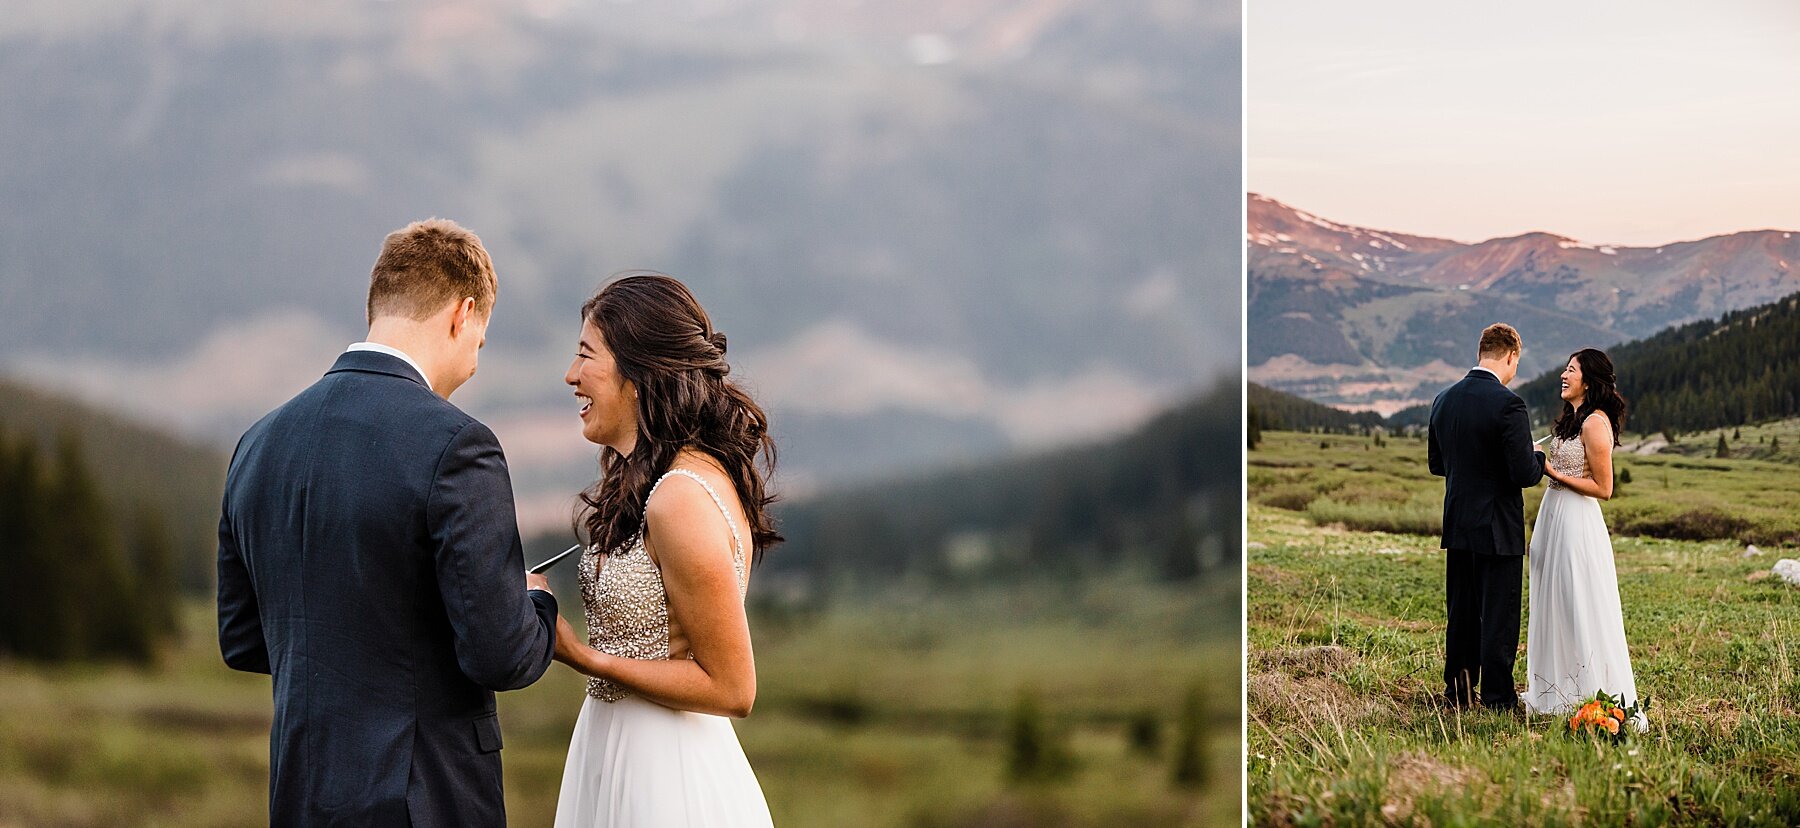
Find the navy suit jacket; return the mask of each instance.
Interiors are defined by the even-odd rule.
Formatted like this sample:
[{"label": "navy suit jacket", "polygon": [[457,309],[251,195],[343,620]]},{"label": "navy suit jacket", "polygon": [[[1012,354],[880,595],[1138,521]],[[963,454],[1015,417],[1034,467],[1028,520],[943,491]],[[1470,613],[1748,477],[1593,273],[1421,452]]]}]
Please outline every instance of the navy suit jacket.
[{"label": "navy suit jacket", "polygon": [[384,353],[346,352],[322,379],[251,427],[239,442],[228,472],[219,533],[218,568],[219,637],[224,661],[234,669],[272,674],[274,710],[270,739],[270,821],[273,826],[502,826],[501,737],[493,691],[527,687],[544,673],[553,653],[557,603],[547,592],[527,591],[510,481],[501,447],[489,429],[432,392],[423,377],[402,360]]},{"label": "navy suit jacket", "polygon": [[1500,555],[1523,555],[1526,551],[1522,489],[1534,486],[1543,478],[1544,455],[1532,446],[1527,405],[1487,370],[1475,369],[1436,397],[1431,408],[1428,435],[1428,462],[1431,473],[1446,478],[1441,548]]}]

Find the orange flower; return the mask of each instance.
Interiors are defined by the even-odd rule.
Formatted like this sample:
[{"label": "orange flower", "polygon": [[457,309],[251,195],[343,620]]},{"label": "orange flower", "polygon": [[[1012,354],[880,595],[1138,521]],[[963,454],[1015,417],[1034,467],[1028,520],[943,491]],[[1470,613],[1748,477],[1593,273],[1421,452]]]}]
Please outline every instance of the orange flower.
[{"label": "orange flower", "polygon": [[1610,711],[1613,717],[1619,721],[1623,721],[1625,717],[1624,709],[1615,707]]},{"label": "orange flower", "polygon": [[1605,726],[1609,733],[1614,735],[1618,734],[1620,726],[1618,720],[1608,719],[1605,722]]}]

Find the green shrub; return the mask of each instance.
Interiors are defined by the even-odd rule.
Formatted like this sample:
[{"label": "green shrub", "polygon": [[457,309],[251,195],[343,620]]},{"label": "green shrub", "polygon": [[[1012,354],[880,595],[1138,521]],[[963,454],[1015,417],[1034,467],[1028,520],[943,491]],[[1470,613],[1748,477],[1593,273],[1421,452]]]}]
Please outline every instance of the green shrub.
[{"label": "green shrub", "polygon": [[1285,484],[1266,489],[1254,497],[1255,501],[1267,506],[1294,511],[1305,511],[1310,503],[1318,497],[1316,490],[1311,486],[1303,484]]},{"label": "green shrub", "polygon": [[1329,498],[1320,498],[1309,504],[1305,511],[1308,518],[1317,525],[1341,524],[1346,528],[1359,531],[1377,531],[1398,534],[1433,536],[1442,534],[1442,506],[1413,500],[1401,504],[1383,503],[1345,503]]},{"label": "green shrub", "polygon": [[1712,507],[1699,507],[1672,513],[1625,514],[1615,516],[1614,530],[1616,534],[1637,535],[1678,540],[1702,540],[1737,539],[1745,535],[1751,528],[1750,522]]}]

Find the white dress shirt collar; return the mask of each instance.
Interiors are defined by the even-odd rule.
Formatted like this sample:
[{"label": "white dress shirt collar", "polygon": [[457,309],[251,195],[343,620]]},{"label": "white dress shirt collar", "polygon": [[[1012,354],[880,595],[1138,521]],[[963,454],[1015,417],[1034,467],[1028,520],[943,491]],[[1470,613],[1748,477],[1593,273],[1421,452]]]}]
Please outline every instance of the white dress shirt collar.
[{"label": "white dress shirt collar", "polygon": [[371,351],[399,358],[413,368],[426,383],[427,387],[430,388],[430,379],[416,361],[404,352],[393,347],[378,343],[363,341],[352,344],[347,349],[345,353],[359,351]]},{"label": "white dress shirt collar", "polygon": [[1478,370],[1486,372],[1494,376],[1496,380],[1500,379],[1497,372],[1483,366],[1478,365],[1470,370]]}]

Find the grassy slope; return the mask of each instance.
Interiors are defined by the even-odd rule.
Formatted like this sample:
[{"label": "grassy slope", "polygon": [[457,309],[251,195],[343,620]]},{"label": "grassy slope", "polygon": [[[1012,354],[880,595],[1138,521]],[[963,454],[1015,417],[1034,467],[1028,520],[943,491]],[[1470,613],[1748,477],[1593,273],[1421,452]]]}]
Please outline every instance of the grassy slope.
[{"label": "grassy slope", "polygon": [[[1279,435],[1275,451],[1252,457],[1248,564],[1249,786],[1252,815],[1259,824],[1697,824],[1784,825],[1800,823],[1800,680],[1793,641],[1800,630],[1800,591],[1766,576],[1773,556],[1744,559],[1739,542],[1615,537],[1615,552],[1638,691],[1653,697],[1651,733],[1625,748],[1603,747],[1565,737],[1549,717],[1520,720],[1482,712],[1455,714],[1433,703],[1441,688],[1443,565],[1433,537],[1346,529],[1343,523],[1267,505],[1279,493],[1327,483],[1344,502],[1381,502],[1383,489],[1406,488],[1408,504],[1433,485],[1417,476],[1424,449],[1395,440],[1386,451],[1347,440],[1321,454],[1317,436]],[[1732,508],[1759,509],[1750,496],[1800,498],[1791,468],[1740,461],[1701,464],[1678,458],[1633,458],[1638,496],[1651,505],[1707,495]],[[1631,498],[1605,505],[1610,520]],[[1524,683],[1522,653],[1514,680]]]},{"label": "grassy slope", "polygon": [[[1793,429],[1795,438],[1782,440],[1782,459],[1718,459],[1669,453],[1642,456],[1622,453],[1615,456],[1615,468],[1621,476],[1628,470],[1632,481],[1620,484],[1604,511],[1614,534],[1701,540],[1733,540],[1770,546],[1800,546],[1800,470],[1786,460],[1790,443],[1800,442],[1800,420],[1766,426],[1772,436],[1776,429]],[[1250,501],[1267,506],[1303,511],[1318,524],[1432,536],[1441,531],[1442,481],[1428,474],[1424,438],[1388,437],[1378,446],[1375,438],[1266,432],[1263,445],[1248,455]],[[1525,492],[1528,526],[1542,495],[1542,486]],[[1736,446],[1756,447],[1754,432],[1748,430]],[[1716,435],[1704,445],[1714,446]]]},{"label": "grassy slope", "polygon": [[[842,825],[1206,825],[1235,820],[1239,799],[1237,604],[1234,584],[1187,591],[1105,581],[1070,589],[1035,587],[936,597],[886,597],[817,617],[754,617],[761,688],[756,712],[736,727],[781,826]],[[96,667],[46,672],[0,661],[0,826],[234,826],[258,823],[265,811],[268,679],[229,672],[218,662],[207,611],[194,607],[188,642],[155,674]],[[548,825],[552,817],[568,737],[582,696],[581,680],[555,664],[549,677],[532,688],[502,696],[508,805],[513,825]],[[1006,714],[1021,688],[1031,688],[1079,764],[1069,777],[1029,786],[1006,784]],[[1210,786],[1197,794],[1172,790],[1167,745],[1174,739],[1176,701],[1196,682],[1208,697]],[[1145,709],[1162,711],[1163,755],[1152,759],[1128,750],[1124,717]]]}]

